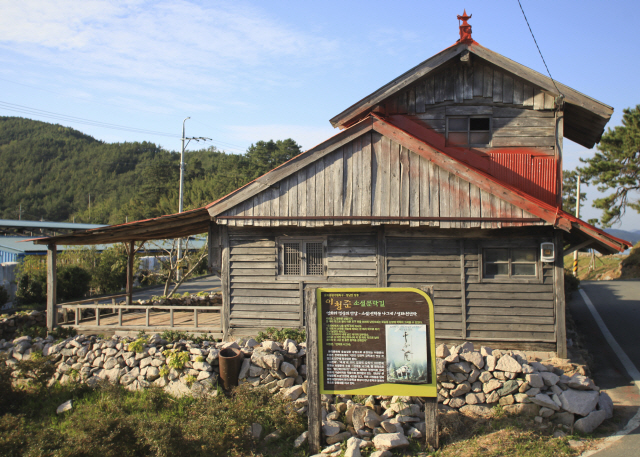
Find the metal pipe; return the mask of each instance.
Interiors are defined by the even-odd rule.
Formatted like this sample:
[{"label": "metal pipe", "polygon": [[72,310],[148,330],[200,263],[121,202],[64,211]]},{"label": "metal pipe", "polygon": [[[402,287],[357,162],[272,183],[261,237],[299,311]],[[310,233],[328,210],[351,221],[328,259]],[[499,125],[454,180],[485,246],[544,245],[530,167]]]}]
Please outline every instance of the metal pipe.
[{"label": "metal pipe", "polygon": [[[188,117],[183,120],[181,143],[180,170],[179,197],[179,213],[183,213],[183,205],[184,183],[184,163],[185,141],[185,126],[186,120],[191,119]],[[177,262],[179,263],[182,256],[182,243],[180,238],[178,238]],[[181,269],[177,268],[176,275],[178,281],[180,278],[180,270]]]}]

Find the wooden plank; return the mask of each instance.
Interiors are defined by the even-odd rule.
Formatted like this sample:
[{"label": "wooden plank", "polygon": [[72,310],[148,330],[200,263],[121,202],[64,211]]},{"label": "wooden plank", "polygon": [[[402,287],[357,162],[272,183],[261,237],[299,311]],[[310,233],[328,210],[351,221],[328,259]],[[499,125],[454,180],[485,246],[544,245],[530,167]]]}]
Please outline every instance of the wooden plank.
[{"label": "wooden plank", "polygon": [[548,137],[553,136],[555,132],[555,128],[553,127],[505,127],[494,130],[493,135],[494,138],[499,137]]},{"label": "wooden plank", "polygon": [[261,269],[265,268],[270,269],[275,269],[277,265],[275,260],[271,261],[265,262],[231,262],[231,270],[244,268],[251,269]]},{"label": "wooden plank", "polygon": [[240,290],[245,291],[248,289],[268,290],[272,289],[283,290],[296,290],[296,282],[285,283],[281,281],[277,281],[270,284],[247,284],[243,283],[239,284],[234,283],[232,286],[235,290]]},{"label": "wooden plank", "polygon": [[230,271],[231,276],[274,276],[278,273],[276,268],[266,269],[268,268],[260,269],[239,269],[232,268]]},{"label": "wooden plank", "polygon": [[[326,214],[325,209],[325,201],[324,196],[325,192],[324,173],[324,158],[321,158],[316,161],[315,188],[315,210],[317,216],[323,216]],[[316,226],[320,225],[324,225],[324,222],[316,222]]]},{"label": "wooden plank", "polygon": [[[344,185],[343,181],[344,177],[344,149],[342,148],[335,152],[335,164],[333,172],[334,174],[334,206],[333,215],[338,216],[343,214]],[[334,225],[342,225],[342,221],[334,221]]]},{"label": "wooden plank", "polygon": [[[452,217],[460,217],[459,196],[459,186],[460,182],[459,178],[455,175],[450,173],[449,176],[450,191],[449,194],[449,215]],[[457,221],[453,221],[449,223],[451,228],[461,228],[461,222]]]},{"label": "wooden plank", "polygon": [[237,255],[243,256],[246,255],[251,255],[255,254],[257,256],[263,256],[267,255],[271,256],[275,254],[275,243],[270,247],[254,248],[256,247],[232,247],[231,252],[234,256]]},{"label": "wooden plank", "polygon": [[[534,299],[531,295],[527,293],[505,292],[490,292],[468,291],[466,296],[470,299],[481,299],[504,300],[510,300],[514,301],[521,300],[526,301]],[[536,293],[535,300],[553,300],[553,293],[549,292],[550,293]]]},{"label": "wooden plank", "polygon": [[343,269],[365,270],[376,270],[377,267],[376,262],[335,262],[329,261],[327,266],[331,269]]},{"label": "wooden plank", "polygon": [[434,98],[434,77],[430,77],[425,80],[425,105],[431,105],[435,103]]},{"label": "wooden plank", "polygon": [[238,297],[234,296],[230,299],[232,304],[256,304],[271,305],[269,304],[282,305],[289,304],[294,305],[299,303],[299,297],[297,296],[293,298],[283,297]]},{"label": "wooden plank", "polygon": [[547,110],[553,110],[555,107],[555,97],[545,92],[544,97],[544,109]]},{"label": "wooden plank", "polygon": [[484,66],[483,83],[483,98],[493,98],[493,68],[489,66]]},{"label": "wooden plank", "polygon": [[467,309],[468,315],[500,316],[506,315],[513,316],[539,316],[554,317],[554,309],[552,308],[517,307],[484,307],[472,306]]},{"label": "wooden plank", "polygon": [[451,260],[431,260],[431,256],[422,256],[422,257],[430,260],[417,260],[412,257],[401,259],[390,258],[387,263],[389,267],[401,267],[405,266],[419,268],[417,267],[426,268],[430,267],[435,268],[454,268],[459,266],[457,259]]},{"label": "wooden plank", "polygon": [[[316,176],[316,164],[312,162],[306,169],[307,180],[306,181],[306,193],[307,197],[306,210],[306,216],[316,216],[316,190],[315,186]],[[309,228],[315,226],[315,221],[307,221],[306,224]]]},{"label": "wooden plank", "polygon": [[461,65],[456,65],[452,70],[452,75],[454,79],[454,103],[461,103],[464,101],[464,97],[465,87],[464,88],[465,80],[464,70]]},{"label": "wooden plank", "polygon": [[[289,206],[288,211],[289,216],[294,217],[298,216],[299,201],[298,203],[298,173],[291,175],[288,179],[288,185],[289,189],[288,202]],[[292,224],[297,225],[297,221],[293,221]]]},{"label": "wooden plank", "polygon": [[555,127],[554,117],[525,117],[519,116],[521,117],[495,118],[493,120],[493,125],[494,131],[507,127],[511,128],[512,127],[528,128],[532,127],[553,128]]},{"label": "wooden plank", "polygon": [[222,226],[220,229],[220,234],[222,250],[221,280],[222,302],[222,314],[221,323],[223,334],[225,339],[228,337],[230,325],[230,311],[231,307],[230,296],[230,267],[229,263],[230,243],[228,231],[228,227]]},{"label": "wooden plank", "polygon": [[[324,157],[324,164],[325,168],[324,173],[324,200],[325,216],[333,216],[334,206],[334,193],[335,189],[334,184],[334,174],[335,152],[334,152]],[[326,225],[333,225],[333,221],[327,220],[323,222]]]},{"label": "wooden plank", "polygon": [[372,132],[372,197],[373,201],[372,206],[372,216],[381,216],[381,209],[383,194],[382,196],[381,189],[382,183],[384,179],[384,171],[382,165],[383,160],[381,146],[383,139],[381,135],[376,132]]},{"label": "wooden plank", "polygon": [[468,299],[468,307],[498,307],[502,308],[517,307],[546,308],[553,309],[554,305],[553,300],[541,300],[536,295],[535,299],[530,297],[529,300],[523,299],[518,300],[507,297],[504,299]]},{"label": "wooden plank", "polygon": [[410,151],[406,148],[400,147],[399,157],[400,159],[400,184],[399,182],[400,191],[399,212],[401,217],[409,217],[410,191],[410,170],[409,155]]},{"label": "wooden plank", "polygon": [[495,118],[502,118],[506,117],[511,118],[520,117],[543,118],[554,118],[554,113],[546,111],[535,111],[527,109],[518,108],[514,107],[501,107],[497,106],[493,108],[493,114]]},{"label": "wooden plank", "polygon": [[385,244],[384,229],[382,226],[377,229],[377,242],[376,263],[377,287],[386,287],[386,253]]},{"label": "wooden plank", "polygon": [[230,262],[266,262],[270,261],[274,258],[273,256],[274,250],[268,255],[237,255],[231,250]]},{"label": "wooden plank", "polygon": [[[541,342],[553,341],[553,333],[531,332],[521,331],[523,332],[493,331],[470,331],[468,333],[468,339],[471,340],[496,341],[504,341],[509,343],[509,348],[514,346],[513,342],[518,341],[529,343],[538,341]],[[539,343],[531,349],[539,349]]]},{"label": "wooden plank", "polygon": [[[450,179],[450,175],[445,169],[437,167],[439,173],[439,177],[440,187],[439,185],[440,199],[439,205],[440,213],[440,217],[450,217],[450,195],[452,191],[451,186]],[[442,228],[451,228],[451,223],[447,221],[440,221],[438,225]]]},{"label": "wooden plank", "polygon": [[533,107],[533,87],[532,85],[525,82],[523,85],[523,106]]},{"label": "wooden plank", "polygon": [[327,243],[330,251],[333,247],[356,246],[371,246],[375,245],[375,238],[369,233],[365,234],[360,234],[357,236],[329,236]]},{"label": "wooden plank", "polygon": [[261,240],[251,239],[246,240],[242,239],[232,238],[229,241],[229,245],[231,249],[235,252],[238,248],[267,248],[265,247],[274,248],[275,246],[275,239],[259,239]]},{"label": "wooden plank", "polygon": [[436,319],[435,325],[435,329],[438,330],[444,329],[451,330],[460,330],[460,323],[458,322],[440,322]]},{"label": "wooden plank", "polygon": [[[268,198],[268,202],[265,206],[265,211],[272,216],[276,216],[280,213],[279,204],[280,206],[279,192],[279,188],[278,189],[275,185],[265,192]],[[265,226],[271,226],[286,225],[284,224],[280,224],[280,221],[265,221]]]},{"label": "wooden plank", "polygon": [[266,328],[270,327],[279,328],[288,328],[297,327],[298,323],[298,319],[266,319],[254,319],[236,318],[232,321],[234,329],[237,327],[259,327]]},{"label": "wooden plank", "polygon": [[395,142],[391,141],[390,148],[390,168],[389,177],[390,181],[389,204],[389,216],[396,217],[400,216],[400,191],[401,193],[400,184],[401,180],[400,159],[400,146]]},{"label": "wooden plank", "polygon": [[544,108],[544,94],[539,87],[534,87],[533,104],[533,109],[536,110],[543,110]]},{"label": "wooden plank", "polygon": [[433,268],[423,267],[404,267],[388,266],[387,270],[389,274],[393,274],[400,275],[398,274],[417,275],[431,275],[429,274],[438,275],[453,275],[460,274],[459,261],[457,267],[446,268],[438,267]]},{"label": "wooden plank", "polygon": [[376,262],[376,256],[372,255],[361,255],[357,253],[349,255],[336,255],[328,252],[328,262],[354,262],[363,263],[372,262]]},{"label": "wooden plank", "polygon": [[375,246],[353,246],[351,247],[332,247],[330,251],[329,250],[329,255],[345,255],[349,254],[366,255],[376,255],[376,250]]},{"label": "wooden plank", "polygon": [[[418,162],[419,172],[419,178],[417,187],[418,199],[418,209],[417,214],[422,217],[429,217],[430,193],[429,170],[429,161],[423,157],[414,153],[412,156],[412,161],[414,156],[415,156]],[[429,225],[428,221],[421,221],[418,225]]]},{"label": "wooden plank", "polygon": [[[420,184],[421,180],[420,171],[420,156],[407,149],[409,163],[408,176],[408,181],[407,185],[408,189],[408,215],[414,217],[420,217]],[[411,221],[409,225],[415,227],[420,225],[418,221]]]},{"label": "wooden plank", "polygon": [[465,262],[464,255],[464,239],[461,239],[460,242],[460,280],[461,302],[461,331],[462,329],[461,337],[464,338],[466,337],[467,319],[467,311],[466,288],[466,281],[464,263]]},{"label": "wooden plank", "polygon": [[514,100],[514,81],[512,76],[508,74],[504,74],[503,83],[503,92],[502,97],[503,103],[512,104]]},{"label": "wooden plank", "polygon": [[[54,243],[47,246],[47,325],[48,331],[53,331],[57,326],[57,305],[56,301],[57,287],[57,247]],[[78,315],[76,311],[76,326],[78,323]]]},{"label": "wooden plank", "polygon": [[450,65],[444,71],[444,101],[454,101],[454,95],[455,77],[453,69]]},{"label": "wooden plank", "polygon": [[494,322],[492,323],[468,323],[467,327],[469,331],[475,330],[490,331],[525,331],[544,332],[553,333],[554,329],[554,325],[532,324],[519,324],[507,323],[503,324]]},{"label": "wooden plank", "polygon": [[434,84],[435,82],[434,91],[434,100],[436,104],[445,101],[445,73],[442,71],[434,76]]},{"label": "wooden plank", "polygon": [[555,330],[557,346],[557,353],[558,357],[567,358],[566,321],[565,317],[566,311],[564,284],[564,268],[563,263],[564,259],[563,250],[563,236],[560,230],[555,230],[555,235],[554,239],[556,255],[554,269],[554,300],[556,316]]},{"label": "wooden plank", "polygon": [[327,272],[327,276],[332,277],[357,277],[355,276],[362,277],[376,277],[377,273],[375,269],[363,269],[359,270],[351,269],[329,269]]},{"label": "wooden plank", "polygon": [[234,297],[272,297],[293,298],[297,298],[299,295],[297,290],[275,290],[253,289],[243,289],[235,287],[231,289],[231,295]]},{"label": "wooden plank", "polygon": [[299,313],[299,304],[291,305],[273,305],[251,304],[234,304],[231,312],[238,311],[242,311],[272,313],[277,313],[281,312],[288,313]]},{"label": "wooden plank", "polygon": [[524,85],[522,80],[518,78],[515,78],[513,84],[513,104],[522,105],[524,100],[524,96],[523,87]]},{"label": "wooden plank", "polygon": [[342,212],[343,216],[348,216],[353,215],[353,144],[349,143],[343,147],[343,201]]},{"label": "wooden plank", "polygon": [[483,106],[485,105],[475,106],[471,105],[469,106],[466,105],[462,106],[446,106],[446,115],[491,115],[493,112],[493,106]]},{"label": "wooden plank", "polygon": [[[553,287],[549,285],[537,284],[508,284],[483,283],[479,284],[467,284],[467,291],[502,292],[511,292],[532,293],[532,294],[553,292]],[[535,298],[534,296],[529,298]]]},{"label": "wooden plank", "polygon": [[459,275],[413,275],[409,276],[405,275],[398,275],[388,274],[388,282],[396,282],[401,283],[408,282],[428,284],[433,283],[459,283]]},{"label": "wooden plank", "polygon": [[492,138],[492,146],[495,147],[553,147],[555,143],[555,140],[553,136],[547,137],[498,137],[500,136]]},{"label": "wooden plank", "polygon": [[369,132],[362,136],[362,144],[361,159],[360,163],[362,172],[360,206],[360,215],[365,216],[370,216],[372,213],[372,197],[371,193],[372,175],[372,168],[371,163],[372,159],[371,140],[371,133]]},{"label": "wooden plank", "polygon": [[[297,174],[298,185],[297,188],[298,193],[297,198],[299,205],[298,210],[298,216],[303,217],[308,216],[306,211],[307,207],[307,178],[306,173],[308,169],[304,168],[299,170]],[[300,226],[305,226],[307,225],[306,221],[302,220],[298,222]]]},{"label": "wooden plank", "polygon": [[[460,217],[470,217],[471,210],[470,205],[471,205],[470,196],[470,183],[459,178],[458,183],[459,188],[458,193],[459,199],[458,204]],[[461,228],[469,228],[471,225],[471,223],[467,221],[462,221],[459,223]]]},{"label": "wooden plank", "polygon": [[415,87],[415,113],[425,113],[425,81],[419,81]]},{"label": "wooden plank", "polygon": [[[362,137],[361,137],[354,140],[353,145],[353,153],[352,157],[353,161],[353,167],[352,171],[353,181],[353,215],[361,216],[361,204],[362,194],[363,178],[362,163],[363,159],[362,144]],[[351,223],[356,225],[361,223],[359,221],[352,221]]]},{"label": "wooden plank", "polygon": [[410,115],[415,115],[416,109],[416,100],[415,89],[416,88],[412,87],[408,89],[407,94],[407,113]]},{"label": "wooden plank", "polygon": [[474,66],[464,66],[464,100],[473,100],[473,92]]},{"label": "wooden plank", "polygon": [[473,68],[473,97],[483,97],[483,84],[484,66],[480,64],[475,64]]},{"label": "wooden plank", "polygon": [[495,68],[493,75],[493,101],[496,103],[502,103],[503,97],[503,73],[496,69]]},{"label": "wooden plank", "polygon": [[307,385],[308,411],[309,450],[311,456],[320,452],[322,419],[320,399],[319,378],[319,368],[320,358],[318,352],[319,342],[317,314],[316,293],[315,288],[310,288],[306,290],[305,298],[307,321],[306,331],[307,339],[306,357],[307,359]]},{"label": "wooden plank", "polygon": [[385,216],[390,216],[391,175],[392,153],[391,154],[392,144],[391,140],[381,135],[381,153],[382,161],[381,159],[382,173],[380,182],[379,180],[381,197],[380,215]]},{"label": "wooden plank", "polygon": [[[433,162],[429,161],[429,217],[440,217],[440,190],[439,169]],[[429,222],[429,226],[438,226],[441,224],[436,221]]]}]

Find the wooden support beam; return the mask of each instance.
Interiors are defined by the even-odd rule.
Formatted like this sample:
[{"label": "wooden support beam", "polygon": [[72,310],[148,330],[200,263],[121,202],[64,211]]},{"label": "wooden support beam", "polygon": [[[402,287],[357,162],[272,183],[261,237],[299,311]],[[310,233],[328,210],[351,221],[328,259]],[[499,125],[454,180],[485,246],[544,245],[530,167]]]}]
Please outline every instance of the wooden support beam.
[{"label": "wooden support beam", "polygon": [[594,242],[595,241],[590,239],[574,246],[567,248],[569,249],[563,250],[563,256],[566,256],[578,250],[586,247],[594,243]]},{"label": "wooden support beam", "polygon": [[221,287],[223,307],[221,321],[222,329],[224,337],[225,342],[229,336],[230,309],[231,305],[230,300],[230,273],[229,250],[230,252],[228,229],[226,226],[220,226],[220,233],[222,249],[221,282]]},{"label": "wooden support beam", "polygon": [[57,248],[55,244],[49,244],[47,252],[47,327],[49,331],[53,331],[57,324],[57,309],[56,304],[57,282],[57,268],[56,264],[57,258]]},{"label": "wooden support beam", "polygon": [[556,320],[556,333],[557,355],[560,358],[567,358],[566,329],[565,302],[564,279],[564,259],[562,235],[562,231],[555,230],[555,248],[556,254],[554,268],[554,292]]},{"label": "wooden support beam", "polygon": [[308,412],[309,450],[311,455],[319,453],[321,445],[321,433],[322,421],[319,380],[318,327],[316,288],[311,287],[306,290],[305,299],[307,307],[307,324],[306,328],[307,338],[307,382]]},{"label": "wooden support beam", "polygon": [[129,241],[127,248],[128,259],[127,264],[127,271],[126,294],[127,294],[126,301],[126,305],[132,305],[133,283],[133,279],[134,257],[135,253],[134,246],[134,241]]}]

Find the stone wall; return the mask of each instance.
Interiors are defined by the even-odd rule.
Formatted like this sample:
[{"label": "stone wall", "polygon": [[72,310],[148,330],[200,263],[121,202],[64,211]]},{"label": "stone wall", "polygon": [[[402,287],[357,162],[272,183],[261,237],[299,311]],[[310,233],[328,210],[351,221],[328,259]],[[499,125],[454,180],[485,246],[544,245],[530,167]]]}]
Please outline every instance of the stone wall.
[{"label": "stone wall", "polygon": [[[101,339],[94,336],[78,336],[55,343],[51,337],[44,339],[23,337],[7,342],[0,340],[0,356],[9,367],[39,351],[51,356],[57,367],[53,382],[84,382],[95,387],[102,382],[120,383],[130,390],[144,389],[154,384],[173,395],[203,395],[216,386],[219,375],[219,355],[221,350],[230,347],[241,349],[245,356],[239,375],[241,385],[247,383],[254,387],[263,386],[275,394],[279,392],[290,399],[299,415],[307,412],[306,383],[306,344],[287,340],[283,342],[265,341],[259,344],[253,339],[225,343],[205,342],[198,344],[188,341],[166,342],[157,334],[144,341],[115,336],[109,339]],[[470,342],[457,346],[438,345],[436,359],[439,412],[490,417],[498,404],[508,413],[532,416],[538,423],[551,423],[560,430],[590,432],[613,415],[613,405],[608,395],[597,387],[584,373],[584,368],[561,359],[541,361],[523,352],[494,350],[484,346],[477,352]],[[419,397],[371,396],[358,402],[348,395],[322,395],[323,439],[330,449],[326,453],[340,455],[339,442],[349,440],[350,446],[365,447],[374,446],[378,452],[408,445],[408,437],[419,438],[426,434],[424,401]],[[183,354],[184,367],[172,369],[167,362],[177,354]]]},{"label": "stone wall", "polygon": [[24,312],[16,313],[0,318],[0,339],[7,340],[14,339],[15,335],[20,333],[25,328],[35,326],[42,327],[46,327],[46,311],[32,311],[30,312]]}]

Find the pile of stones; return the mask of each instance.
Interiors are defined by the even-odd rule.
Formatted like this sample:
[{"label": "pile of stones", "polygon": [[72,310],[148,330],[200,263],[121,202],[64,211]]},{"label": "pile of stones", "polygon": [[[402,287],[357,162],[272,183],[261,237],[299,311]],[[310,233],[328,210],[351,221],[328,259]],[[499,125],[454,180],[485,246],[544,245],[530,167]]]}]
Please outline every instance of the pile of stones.
[{"label": "pile of stones", "polygon": [[22,329],[35,326],[42,327],[46,327],[46,312],[34,310],[30,312],[22,312],[9,315],[0,319],[0,338],[7,340],[13,339],[13,337],[16,333],[20,333]]},{"label": "pile of stones", "polygon": [[[160,335],[154,334],[147,340],[135,340],[131,338],[115,336],[109,339],[80,335],[55,343],[52,336],[43,339],[24,336],[10,341],[0,340],[0,356],[9,367],[15,366],[20,360],[29,360],[36,351],[51,357],[57,368],[51,382],[66,383],[80,381],[94,387],[104,380],[121,384],[130,390],[144,389],[153,384],[162,388],[174,396],[191,395],[202,395],[217,385],[219,374],[219,351],[229,348],[239,348],[245,356],[239,375],[240,383],[248,383],[255,387],[265,385],[273,394],[280,391],[295,402],[306,389],[305,343],[298,345],[292,340],[287,340],[283,343],[265,341],[260,344],[253,339],[243,340],[228,343],[204,342],[197,344],[186,340],[170,343],[162,339]],[[306,401],[296,403],[301,414],[306,412]],[[169,362],[171,357],[183,361],[181,368]],[[181,353],[186,353],[182,358],[176,356]]]},{"label": "pile of stones", "polygon": [[[167,342],[156,334],[145,340],[114,336],[108,339],[80,335],[55,343],[52,337],[31,339],[28,335],[10,341],[0,340],[0,360],[10,367],[40,351],[54,361],[57,369],[51,382],[64,383],[78,381],[94,386],[104,381],[121,384],[131,390],[144,389],[154,384],[175,396],[208,394],[219,382],[219,353],[226,348],[237,348],[245,355],[239,374],[239,383],[256,387],[263,386],[290,399],[298,414],[305,414],[308,408],[307,391],[306,343],[266,341],[260,343],[251,338],[225,343],[205,341],[199,344],[189,341]],[[613,404],[609,396],[598,388],[580,367],[561,359],[537,360],[530,354],[519,351],[503,351],[482,347],[477,352],[470,342],[455,346],[439,345],[436,350],[436,366],[439,412],[489,417],[494,413],[494,406],[500,405],[507,413],[529,415],[542,426],[553,424],[556,428],[589,433],[613,415]],[[347,441],[351,455],[358,455],[360,448],[372,446],[376,449],[374,456],[382,456],[391,449],[408,445],[408,438],[421,438],[426,433],[424,403],[419,397],[371,396],[360,401],[348,395],[322,395],[323,439],[327,446],[323,454],[340,455],[339,443]],[[182,360],[181,367],[172,362],[172,356]]]},{"label": "pile of stones", "polygon": [[483,347],[477,352],[470,342],[458,346],[448,347],[442,344],[436,348],[436,363],[438,394],[438,401],[445,411],[455,409],[461,412],[485,416],[492,415],[492,406],[499,405],[508,413],[534,416],[537,422],[551,421],[570,429],[589,434],[605,420],[613,416],[613,404],[608,394],[600,391],[591,379],[584,375],[584,368],[569,363],[567,359],[553,359],[541,362],[521,351],[504,351]]}]

